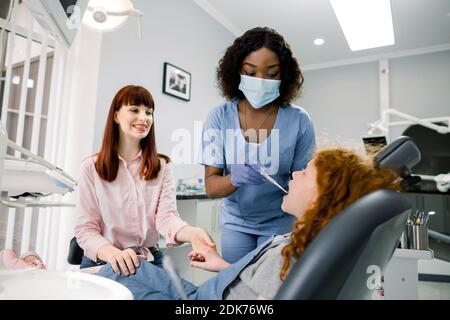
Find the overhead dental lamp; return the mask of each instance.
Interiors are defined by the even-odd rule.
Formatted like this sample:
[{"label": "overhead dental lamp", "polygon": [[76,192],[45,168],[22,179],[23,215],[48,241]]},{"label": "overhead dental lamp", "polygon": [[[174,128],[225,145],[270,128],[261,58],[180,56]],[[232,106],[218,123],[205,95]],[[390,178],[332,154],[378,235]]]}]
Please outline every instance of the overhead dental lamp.
[{"label": "overhead dental lamp", "polygon": [[132,2],[129,0],[90,0],[82,20],[82,23],[94,31],[104,32],[108,32],[116,30],[122,26],[127,21],[129,16],[134,16],[139,18],[138,26],[139,38],[142,39],[142,20],[143,14],[140,10],[134,9]]}]

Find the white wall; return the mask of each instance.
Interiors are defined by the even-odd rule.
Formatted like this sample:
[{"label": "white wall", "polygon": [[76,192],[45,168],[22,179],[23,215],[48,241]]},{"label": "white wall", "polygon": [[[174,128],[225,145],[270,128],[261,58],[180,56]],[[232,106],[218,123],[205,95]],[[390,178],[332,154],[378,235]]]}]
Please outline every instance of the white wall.
[{"label": "white wall", "polygon": [[[304,95],[296,101],[309,112],[314,122],[318,136],[325,134],[333,137],[355,142],[361,142],[360,137],[367,134],[367,124],[376,120],[380,117],[379,94],[378,61],[304,72],[305,81],[304,86]],[[450,90],[448,90],[450,81],[450,51],[433,53],[392,59],[389,60],[390,102],[391,107],[418,117],[450,116]],[[391,132],[391,138],[400,135],[406,127],[395,127]]]},{"label": "white wall", "polygon": [[[179,0],[153,1],[134,0],[134,7],[144,12],[143,25],[143,40],[138,39],[137,19],[130,17],[124,27],[111,33],[104,34],[103,39],[99,77],[95,135],[92,152],[99,150],[103,134],[104,125],[111,101],[115,93],[122,87],[129,84],[141,85],[149,89],[155,99],[155,121],[158,152],[170,155],[172,148],[179,143],[170,141],[173,130],[184,128],[194,134],[194,121],[203,121],[211,108],[223,101],[216,87],[215,72],[218,61],[234,38],[232,34],[191,1]],[[163,71],[164,62],[168,62],[192,73],[191,101],[187,102],[162,93]],[[179,178],[187,178],[192,176],[203,177],[203,167],[197,164],[175,165],[175,175]]]},{"label": "white wall", "polygon": [[[427,118],[431,117],[450,116],[450,51],[443,51],[443,52],[407,57],[400,59],[393,59],[390,64],[391,76],[390,84],[391,96],[391,106],[403,112],[420,117]],[[402,133],[406,127],[399,127],[392,130],[392,134],[397,135]]]},{"label": "white wall", "polygon": [[366,133],[367,129],[365,124],[375,120],[378,116],[379,105],[378,88],[378,62],[366,63],[304,72],[304,87],[303,96],[295,102],[305,108],[309,113],[313,121],[315,128],[317,137],[329,136],[332,139],[356,140],[360,136]]}]

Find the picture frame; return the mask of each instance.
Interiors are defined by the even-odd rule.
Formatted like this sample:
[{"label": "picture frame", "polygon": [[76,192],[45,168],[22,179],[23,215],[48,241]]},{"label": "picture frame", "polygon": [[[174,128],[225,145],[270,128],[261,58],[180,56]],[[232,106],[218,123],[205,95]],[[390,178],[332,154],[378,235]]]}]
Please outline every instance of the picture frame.
[{"label": "picture frame", "polygon": [[188,72],[178,67],[167,62],[164,63],[163,80],[163,93],[167,94],[172,96],[186,101],[190,101],[191,95],[191,73]]}]

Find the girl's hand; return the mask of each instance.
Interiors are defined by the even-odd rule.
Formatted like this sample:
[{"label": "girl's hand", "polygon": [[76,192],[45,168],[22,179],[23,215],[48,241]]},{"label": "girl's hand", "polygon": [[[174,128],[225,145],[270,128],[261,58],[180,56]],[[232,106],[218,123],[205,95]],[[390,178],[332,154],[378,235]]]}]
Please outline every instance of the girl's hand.
[{"label": "girl's hand", "polygon": [[203,269],[209,271],[217,272],[223,269],[228,267],[230,264],[224,260],[218,253],[216,249],[211,247],[209,248],[204,248],[191,251],[188,256],[190,261],[191,266]]}]

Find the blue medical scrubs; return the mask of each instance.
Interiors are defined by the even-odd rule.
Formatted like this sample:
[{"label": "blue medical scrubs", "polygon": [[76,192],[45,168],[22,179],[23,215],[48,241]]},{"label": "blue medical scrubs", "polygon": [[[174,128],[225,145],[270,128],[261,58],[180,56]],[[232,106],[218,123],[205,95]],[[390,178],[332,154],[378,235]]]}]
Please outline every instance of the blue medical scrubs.
[{"label": "blue medical scrubs", "polygon": [[[240,127],[237,105],[238,100],[234,99],[215,107],[209,114],[203,126],[201,164],[224,169],[224,175],[230,174],[230,164],[235,163],[257,163],[263,164],[270,176],[286,189],[290,178],[290,172],[304,169],[312,157],[316,146],[314,129],[310,117],[304,109],[291,104],[279,108],[273,128],[266,139],[261,140],[259,144],[249,143],[245,140]],[[282,198],[286,194],[267,180],[262,185],[245,185],[238,188],[235,192],[223,199],[220,220],[222,240],[222,255],[225,260],[231,263],[235,262],[269,238],[272,234],[283,234],[291,231],[294,217],[281,211]]]}]

